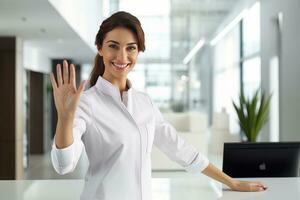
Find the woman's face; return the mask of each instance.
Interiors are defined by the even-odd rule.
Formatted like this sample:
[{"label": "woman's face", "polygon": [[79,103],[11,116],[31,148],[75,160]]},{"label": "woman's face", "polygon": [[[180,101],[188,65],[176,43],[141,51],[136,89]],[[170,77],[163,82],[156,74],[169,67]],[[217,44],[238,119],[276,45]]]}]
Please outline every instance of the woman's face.
[{"label": "woman's face", "polygon": [[137,40],[135,36],[131,31],[127,29],[122,27],[118,27],[107,33],[104,39],[102,46],[98,50],[99,54],[103,57],[104,64],[105,66],[104,77],[115,79],[122,79],[127,77],[127,75],[135,65],[138,54],[138,47]]}]

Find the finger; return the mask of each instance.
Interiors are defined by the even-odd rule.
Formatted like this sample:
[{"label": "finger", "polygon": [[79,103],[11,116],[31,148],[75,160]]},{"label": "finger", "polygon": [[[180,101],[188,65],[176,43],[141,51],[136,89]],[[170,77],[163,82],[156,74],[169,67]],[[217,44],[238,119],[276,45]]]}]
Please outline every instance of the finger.
[{"label": "finger", "polygon": [[265,188],[266,186],[261,182],[256,182],[256,184],[257,186]]},{"label": "finger", "polygon": [[57,89],[57,85],[56,81],[54,77],[54,75],[51,71],[50,75],[50,79],[52,86],[53,90],[56,90]]},{"label": "finger", "polygon": [[62,78],[61,65],[59,64],[56,65],[57,73],[57,78],[58,86],[60,86],[64,83],[62,83]]},{"label": "finger", "polygon": [[76,90],[76,79],[75,68],[74,64],[71,64],[70,67],[70,85],[71,83]]},{"label": "finger", "polygon": [[255,185],[251,185],[250,189],[251,187],[251,191],[264,191],[265,190],[263,186],[261,184],[257,183],[253,184]]},{"label": "finger", "polygon": [[82,81],[80,84],[79,88],[78,89],[79,94],[81,94],[84,90],[86,82],[87,81]]},{"label": "finger", "polygon": [[264,187],[258,186],[256,188],[255,186],[255,191],[264,191],[266,189],[262,188]]},{"label": "finger", "polygon": [[268,189],[267,188],[267,186],[262,183],[259,183],[258,186],[259,187],[263,189],[264,190]]},{"label": "finger", "polygon": [[68,67],[68,63],[65,59],[63,62],[63,78],[64,84],[68,84],[69,82],[69,76]]}]

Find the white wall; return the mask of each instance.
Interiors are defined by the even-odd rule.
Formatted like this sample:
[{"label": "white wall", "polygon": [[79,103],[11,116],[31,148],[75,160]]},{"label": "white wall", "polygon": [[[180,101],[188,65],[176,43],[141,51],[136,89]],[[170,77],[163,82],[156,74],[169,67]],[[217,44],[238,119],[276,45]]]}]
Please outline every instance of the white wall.
[{"label": "white wall", "polygon": [[51,60],[49,56],[46,53],[39,49],[31,45],[30,42],[26,42],[26,40],[23,45],[23,64],[24,68],[29,70],[39,72],[48,74],[52,71],[51,66]]},{"label": "white wall", "polygon": [[[299,24],[300,14],[299,10],[300,6],[300,0],[261,0],[261,57],[262,73],[261,77],[262,83],[262,87],[267,91],[269,91],[270,71],[269,67],[271,58],[278,54],[278,44],[277,39],[278,35],[276,25],[275,18],[279,12],[283,12],[283,26],[281,47],[282,51],[281,58],[281,65],[279,71],[279,119],[279,123],[280,141],[300,141],[300,94],[299,90],[300,82],[300,66],[299,62],[300,54],[300,28]],[[263,129],[262,135],[264,140],[270,140],[270,129],[269,124]]]},{"label": "white wall", "polygon": [[94,43],[96,34],[98,30],[103,19],[102,6],[102,0],[87,0],[89,1],[81,0],[48,0],[49,2],[60,14],[73,29],[91,48],[96,50]]}]

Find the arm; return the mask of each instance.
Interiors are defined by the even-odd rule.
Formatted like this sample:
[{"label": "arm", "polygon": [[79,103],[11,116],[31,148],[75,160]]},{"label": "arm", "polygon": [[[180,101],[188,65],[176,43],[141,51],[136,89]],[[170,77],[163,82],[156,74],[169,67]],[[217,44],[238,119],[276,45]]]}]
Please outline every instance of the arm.
[{"label": "arm", "polygon": [[50,78],[53,89],[53,93],[55,105],[57,110],[58,118],[57,126],[51,153],[51,157],[53,166],[56,171],[60,174],[65,174],[72,171],[75,167],[80,156],[83,145],[80,139],[81,137],[81,133],[83,133],[85,128],[85,123],[77,119],[77,122],[74,124],[77,126],[74,130],[73,121],[76,121],[75,116],[75,111],[79,102],[79,99],[83,91],[84,87],[84,83],[81,83],[77,91],[75,81],[75,72],[74,65],[71,64],[70,69],[70,79],[68,72],[68,65],[66,61],[64,61],[63,66],[63,79],[62,77],[61,66],[57,64],[57,83],[52,72],[50,75]]},{"label": "arm", "polygon": [[170,158],[185,167],[186,170],[190,172],[197,172],[202,171],[202,173],[228,186],[233,190],[240,191],[261,191],[266,189],[266,186],[259,182],[252,182],[235,180],[221,171],[208,161],[206,157],[197,152],[192,146],[188,144],[182,139],[178,135],[175,129],[169,124],[165,122],[160,112],[157,107],[153,106],[154,108],[154,113],[156,121],[156,131],[154,139],[154,144],[161,150]]},{"label": "arm", "polygon": [[242,181],[236,180],[226,174],[210,163],[202,172],[204,174],[226,185],[232,189],[232,190],[241,191],[263,191],[267,189],[267,187],[263,184],[259,182]]},{"label": "arm", "polygon": [[58,149],[62,149],[67,147],[71,145],[73,142],[74,141],[73,136],[73,132],[72,128],[73,124],[73,119],[63,119],[59,116],[58,115],[58,120],[56,128],[55,137],[55,144]]}]

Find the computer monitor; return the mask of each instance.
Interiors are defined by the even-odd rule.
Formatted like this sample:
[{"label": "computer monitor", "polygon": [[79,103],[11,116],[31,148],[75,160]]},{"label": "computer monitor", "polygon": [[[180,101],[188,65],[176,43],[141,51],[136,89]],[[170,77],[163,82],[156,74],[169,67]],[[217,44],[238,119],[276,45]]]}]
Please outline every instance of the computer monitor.
[{"label": "computer monitor", "polygon": [[257,143],[224,143],[223,164],[223,171],[232,177],[300,177],[300,142],[259,142]]}]

